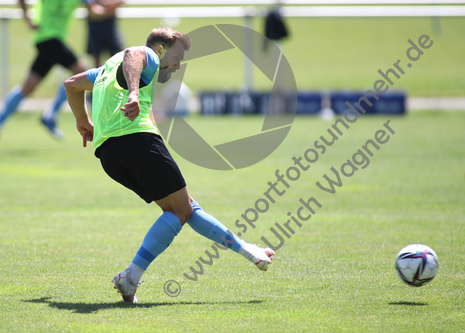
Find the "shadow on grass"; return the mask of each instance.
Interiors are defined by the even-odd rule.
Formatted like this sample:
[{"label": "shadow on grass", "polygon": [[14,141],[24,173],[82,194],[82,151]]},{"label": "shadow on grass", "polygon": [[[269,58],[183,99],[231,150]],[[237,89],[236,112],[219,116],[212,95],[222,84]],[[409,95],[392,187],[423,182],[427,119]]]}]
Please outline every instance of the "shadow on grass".
[{"label": "shadow on grass", "polygon": [[226,304],[258,304],[264,301],[258,300],[235,302],[186,302],[170,302],[148,303],[126,303],[121,301],[113,303],[68,303],[51,301],[51,297],[41,297],[43,298],[28,300],[24,300],[23,302],[48,304],[52,308],[60,310],[67,310],[81,314],[88,314],[107,309],[132,308],[143,308],[141,309],[163,306],[190,305],[203,305]]},{"label": "shadow on grass", "polygon": [[390,302],[389,305],[397,305],[414,306],[427,306],[428,304],[429,303],[417,302],[409,302],[404,301],[400,302]]}]

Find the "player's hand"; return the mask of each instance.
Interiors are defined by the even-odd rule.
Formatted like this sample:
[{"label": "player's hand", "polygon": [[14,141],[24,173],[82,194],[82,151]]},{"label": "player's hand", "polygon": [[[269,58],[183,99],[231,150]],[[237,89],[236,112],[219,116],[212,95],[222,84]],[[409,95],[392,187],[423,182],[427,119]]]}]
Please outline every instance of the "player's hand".
[{"label": "player's hand", "polygon": [[124,107],[120,108],[122,112],[123,110],[124,112],[124,116],[128,118],[130,121],[134,121],[138,116],[140,112],[140,108],[138,96],[137,97],[133,95],[129,95],[128,102],[124,104],[126,105]]},{"label": "player's hand", "polygon": [[28,16],[26,19],[28,27],[30,27],[28,28],[32,30],[36,30],[40,27],[37,25],[36,26]]},{"label": "player's hand", "polygon": [[92,141],[93,139],[93,134],[94,128],[93,123],[89,120],[85,122],[77,122],[77,128],[83,139],[83,147],[87,147],[87,141]]}]

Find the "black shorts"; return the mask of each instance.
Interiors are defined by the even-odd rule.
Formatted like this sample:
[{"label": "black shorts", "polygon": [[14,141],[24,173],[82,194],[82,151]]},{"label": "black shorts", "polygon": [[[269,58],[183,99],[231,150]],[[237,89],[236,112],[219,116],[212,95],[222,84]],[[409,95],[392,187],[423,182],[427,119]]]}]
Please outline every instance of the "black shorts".
[{"label": "black shorts", "polygon": [[178,166],[170,154],[161,137],[151,133],[136,133],[119,137],[108,138],[95,152],[95,156],[99,158],[106,173],[113,179],[124,186],[132,190],[148,203],[161,199],[185,187],[186,183]]},{"label": "black shorts", "polygon": [[38,49],[38,54],[33,64],[31,69],[36,73],[42,77],[45,77],[50,70],[55,64],[59,64],[65,67],[65,68],[69,68],[77,62],[77,58],[72,51],[61,42],[57,39],[51,39],[46,41],[36,44],[36,48]]},{"label": "black shorts", "polygon": [[100,54],[101,52],[106,50],[112,55],[122,51],[122,43],[117,30],[116,21],[116,17],[112,17],[101,21],[94,21],[88,20],[88,36],[87,53],[92,55],[96,54]]}]

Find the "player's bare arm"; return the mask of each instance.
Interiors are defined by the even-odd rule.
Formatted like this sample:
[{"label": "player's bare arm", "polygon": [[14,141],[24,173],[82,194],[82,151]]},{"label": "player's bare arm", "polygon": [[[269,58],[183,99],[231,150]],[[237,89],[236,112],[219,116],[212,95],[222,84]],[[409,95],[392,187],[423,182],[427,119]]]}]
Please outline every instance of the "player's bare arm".
[{"label": "player's bare arm", "polygon": [[85,72],[73,76],[66,80],[64,84],[69,104],[76,119],[76,125],[77,129],[81,134],[83,138],[83,146],[86,147],[87,141],[92,141],[93,137],[93,124],[89,117],[86,107],[85,100],[85,90],[91,91],[93,88],[93,84],[89,81]]},{"label": "player's bare arm", "polygon": [[122,0],[102,0],[98,2],[105,7],[109,14],[113,15],[112,16],[116,15],[116,9],[124,4],[124,1]]},{"label": "player's bare arm", "polygon": [[142,71],[146,66],[146,54],[144,48],[135,47],[126,49],[124,52],[123,65],[123,70],[124,76],[128,85],[128,93],[129,91],[128,102],[121,109],[129,120],[134,121],[140,113],[139,96],[139,83]]},{"label": "player's bare arm", "polygon": [[39,27],[34,24],[33,24],[29,16],[28,15],[28,7],[25,1],[26,0],[19,0],[19,4],[23,12],[23,16],[29,28],[34,30],[38,28]]},{"label": "player's bare arm", "polygon": [[102,5],[94,1],[86,4],[89,13],[89,17],[93,20],[97,20],[96,21],[105,19],[114,16],[116,11],[117,6],[113,5],[105,6],[107,5]]}]

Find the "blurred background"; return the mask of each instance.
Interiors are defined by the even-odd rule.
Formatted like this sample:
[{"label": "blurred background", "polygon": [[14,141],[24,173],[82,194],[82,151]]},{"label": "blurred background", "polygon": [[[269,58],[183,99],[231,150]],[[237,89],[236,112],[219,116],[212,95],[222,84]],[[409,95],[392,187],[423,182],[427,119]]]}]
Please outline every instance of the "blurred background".
[{"label": "blurred background", "polygon": [[[325,99],[330,94],[343,93],[341,100],[349,99],[347,93],[360,93],[373,88],[373,83],[382,78],[377,70],[387,71],[400,58],[405,74],[395,81],[389,92],[399,92],[404,108],[387,110],[387,114],[421,109],[465,109],[465,66],[463,56],[465,52],[465,1],[423,1],[305,0],[274,1],[260,0],[251,1],[213,0],[192,1],[128,0],[118,11],[118,23],[124,46],[143,45],[151,29],[166,25],[186,33],[208,25],[229,24],[248,26],[256,31],[279,39],[275,40],[292,67],[301,99],[298,113],[312,114],[329,105]],[[269,92],[274,84],[254,66],[247,72],[248,65],[242,52],[236,48],[209,56],[192,60],[184,77],[183,100],[178,101],[180,112],[237,113],[238,110],[226,109],[205,110],[200,98],[206,93],[219,93],[226,97],[245,91]],[[29,69],[35,55],[30,33],[14,0],[0,0],[1,34],[1,99],[14,86],[20,84]],[[42,100],[52,99],[58,84],[71,74],[56,66],[30,99],[24,100],[21,110],[44,110]],[[86,53],[87,34],[86,9],[78,10],[67,41],[76,53],[87,60],[88,68],[93,67],[93,61]],[[421,35],[428,35],[434,43],[411,68],[407,67],[406,51],[410,46],[409,39],[416,42]],[[286,31],[284,36],[266,30],[266,17],[271,12],[278,12]],[[255,45],[256,52],[269,52],[261,45]],[[102,54],[102,61],[109,56]]]}]

